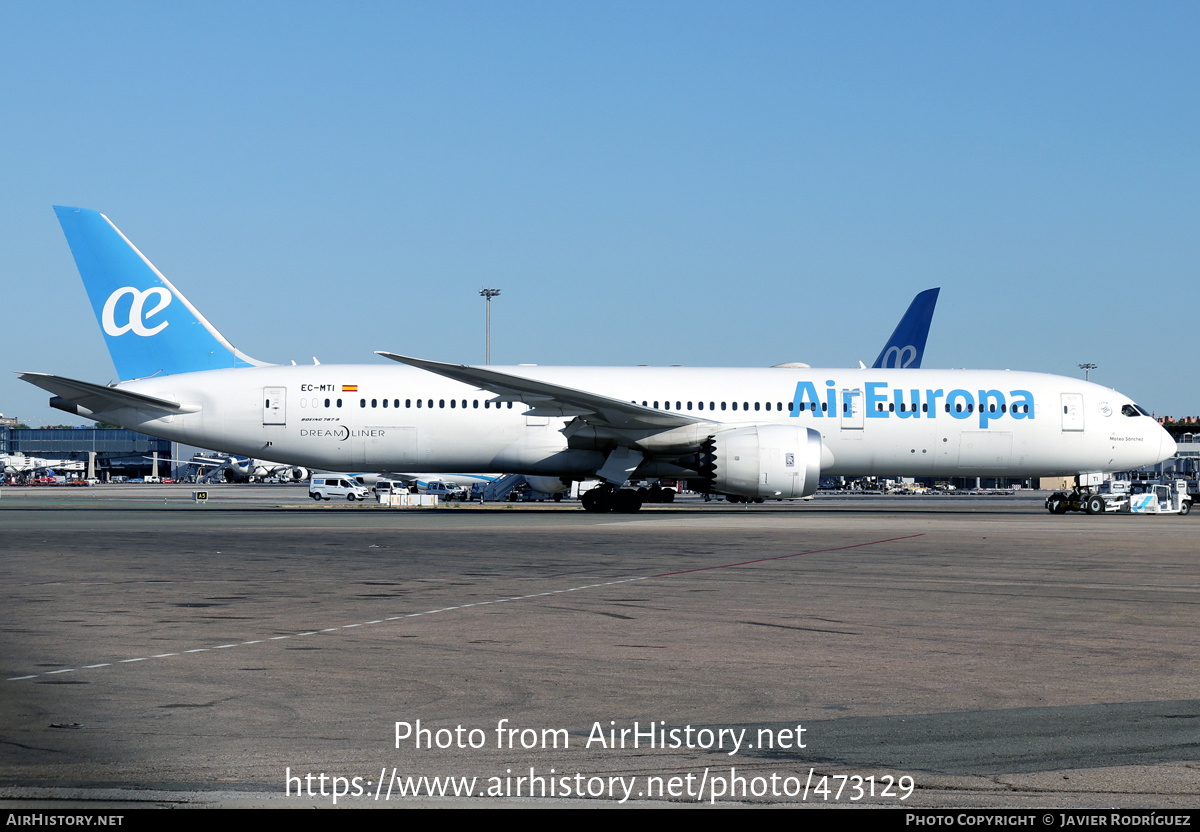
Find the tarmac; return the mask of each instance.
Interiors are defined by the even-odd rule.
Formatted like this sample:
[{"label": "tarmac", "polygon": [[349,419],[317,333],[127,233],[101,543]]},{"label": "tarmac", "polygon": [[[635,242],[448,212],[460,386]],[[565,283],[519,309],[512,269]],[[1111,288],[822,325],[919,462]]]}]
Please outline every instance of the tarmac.
[{"label": "tarmac", "polygon": [[1196,517],[1048,515],[1037,491],[990,497],[817,497],[814,501],[747,506],[686,500],[629,515],[589,514],[572,502],[406,509],[309,502],[303,486],[212,486],[208,504],[192,503],[193,485],[126,485],[85,488],[0,488],[0,804],[7,808],[90,806],[331,806],[725,805],[1167,809],[1200,807],[1200,572]]}]

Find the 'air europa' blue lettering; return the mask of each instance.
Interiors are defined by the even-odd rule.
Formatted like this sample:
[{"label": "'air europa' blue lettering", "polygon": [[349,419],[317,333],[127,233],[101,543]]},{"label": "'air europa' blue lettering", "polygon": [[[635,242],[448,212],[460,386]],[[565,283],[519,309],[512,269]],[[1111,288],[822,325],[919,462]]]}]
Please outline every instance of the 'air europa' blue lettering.
[{"label": "'air europa' blue lettering", "polygon": [[[848,388],[843,391],[848,404],[852,397],[863,395],[865,417],[875,419],[896,417],[905,419],[918,418],[937,418],[940,400],[944,399],[944,410],[954,419],[965,420],[977,415],[979,427],[986,430],[990,423],[1008,417],[1014,420],[1033,420],[1036,412],[1033,394],[1027,390],[1011,390],[1007,394],[997,389],[978,390],[976,394],[964,389],[953,389],[947,393],[942,389],[925,389],[923,406],[920,389],[905,390],[900,388],[891,390],[892,400],[889,404],[888,384],[884,382],[865,382],[860,389]],[[797,382],[790,410],[791,417],[799,417],[803,414],[818,418],[837,415],[839,411],[836,406],[836,380],[826,380],[827,393],[824,413],[816,385],[811,381]]]},{"label": "'air europa' blue lettering", "polygon": [[877,393],[878,388],[887,388],[887,383],[869,382],[865,384],[866,396],[865,408],[867,418],[885,418],[889,416],[889,412],[886,407],[887,399],[887,393]]}]

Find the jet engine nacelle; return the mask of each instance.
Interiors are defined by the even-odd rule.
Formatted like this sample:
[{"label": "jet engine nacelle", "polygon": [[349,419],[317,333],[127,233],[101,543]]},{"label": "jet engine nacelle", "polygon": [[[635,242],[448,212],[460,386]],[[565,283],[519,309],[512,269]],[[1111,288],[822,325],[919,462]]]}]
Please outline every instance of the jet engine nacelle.
[{"label": "jet engine nacelle", "polygon": [[701,469],[712,491],[755,498],[776,499],[802,498],[814,494],[819,483],[822,457],[822,441],[819,431],[803,427],[782,425],[758,425],[720,432],[706,439],[701,454]]}]

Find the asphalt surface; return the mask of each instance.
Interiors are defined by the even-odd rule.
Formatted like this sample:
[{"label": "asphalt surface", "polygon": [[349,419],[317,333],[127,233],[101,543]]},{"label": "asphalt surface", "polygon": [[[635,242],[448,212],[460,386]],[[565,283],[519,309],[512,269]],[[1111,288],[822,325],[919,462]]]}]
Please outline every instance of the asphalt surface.
[{"label": "asphalt surface", "polygon": [[[1200,806],[1200,573],[1196,518],[1049,516],[1035,493],[1005,497],[855,497],[747,507],[687,501],[630,515],[594,515],[571,503],[408,510],[310,502],[302,486],[216,486],[208,505],[193,505],[190,486],[0,489],[0,805],[332,806],[341,806],[528,805],[605,801],[811,805],[1179,808]],[[422,777],[467,778],[472,796],[429,797]],[[410,776],[423,794],[401,798]]]}]

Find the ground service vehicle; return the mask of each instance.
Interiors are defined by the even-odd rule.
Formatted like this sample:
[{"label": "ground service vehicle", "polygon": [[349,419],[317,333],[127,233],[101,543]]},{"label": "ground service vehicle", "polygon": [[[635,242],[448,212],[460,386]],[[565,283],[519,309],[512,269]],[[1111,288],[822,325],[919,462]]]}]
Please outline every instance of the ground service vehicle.
[{"label": "ground service vehicle", "polygon": [[1156,480],[1132,482],[1124,480],[1107,480],[1094,487],[1083,485],[1069,492],[1055,492],[1046,501],[1047,510],[1054,514],[1063,514],[1069,511],[1085,512],[1092,515],[1111,513],[1140,514],[1177,514],[1183,517],[1191,512],[1192,498],[1188,492],[1188,482],[1183,479],[1162,479]]},{"label": "ground service vehicle", "polygon": [[331,475],[315,475],[311,478],[309,486],[309,496],[315,500],[345,499],[351,502],[369,499],[369,489],[354,481],[349,475],[333,474]]}]

